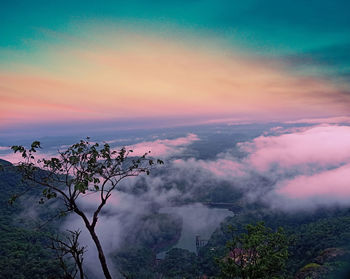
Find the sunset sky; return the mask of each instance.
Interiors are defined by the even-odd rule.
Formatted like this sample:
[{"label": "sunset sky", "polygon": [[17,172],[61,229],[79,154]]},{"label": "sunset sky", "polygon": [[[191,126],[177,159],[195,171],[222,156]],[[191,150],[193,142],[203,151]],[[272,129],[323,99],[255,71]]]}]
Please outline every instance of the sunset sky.
[{"label": "sunset sky", "polygon": [[348,116],[350,111],[350,32],[349,1],[168,1],[61,1],[7,1],[2,3],[0,15],[0,130],[46,125],[61,127],[66,124],[118,122],[131,125],[139,120],[157,124],[162,119],[162,125],[207,123],[213,121],[293,121],[304,118]]},{"label": "sunset sky", "polygon": [[[283,258],[279,263],[284,275],[296,278],[328,251],[337,254],[321,262],[317,270],[323,275],[343,265],[343,257],[350,256],[349,236],[350,212],[350,0],[0,0],[0,190],[0,227],[8,228],[1,236],[11,240],[7,267],[11,272],[21,265],[27,275],[32,262],[35,270],[55,272],[56,265],[40,247],[46,243],[43,237],[57,228],[57,251],[72,236],[84,253],[84,273],[90,278],[104,278],[97,261],[103,262],[101,246],[114,279],[129,274],[134,278],[156,278],[213,276],[226,261],[223,245],[228,238],[226,228],[232,225],[240,232],[245,224],[265,221],[271,232],[281,225],[293,242],[288,244],[292,255],[285,266]],[[56,216],[69,215],[64,219],[52,222],[55,210],[60,210]],[[162,272],[171,265],[175,265],[170,276]],[[37,186],[50,187],[42,191],[29,192]],[[35,246],[22,245],[29,236]],[[63,271],[78,271],[69,263]],[[13,211],[6,204],[18,199]],[[45,202],[56,194],[58,199]],[[19,245],[12,236],[20,237]],[[271,272],[278,277],[278,268]],[[287,245],[281,237],[280,246]],[[298,258],[306,248],[304,257]]]}]

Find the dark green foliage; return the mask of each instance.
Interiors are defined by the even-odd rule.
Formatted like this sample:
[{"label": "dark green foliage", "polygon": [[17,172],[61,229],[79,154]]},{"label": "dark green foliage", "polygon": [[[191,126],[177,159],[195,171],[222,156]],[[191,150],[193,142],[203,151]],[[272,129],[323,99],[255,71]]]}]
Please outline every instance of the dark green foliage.
[{"label": "dark green foliage", "polygon": [[137,248],[133,247],[123,251],[115,255],[114,259],[117,264],[119,272],[124,275],[125,278],[130,279],[145,279],[154,278],[155,274],[155,253],[149,248]]},{"label": "dark green foliage", "polygon": [[38,278],[59,278],[62,274],[57,261],[56,260],[53,253],[47,248],[49,244],[47,235],[41,232],[37,232],[29,230],[18,228],[14,226],[5,226],[0,223],[0,278]]},{"label": "dark green foliage", "polygon": [[[53,278],[59,278],[62,274],[54,255],[48,248],[50,242],[48,237],[50,228],[48,227],[38,230],[27,228],[24,226],[31,220],[21,219],[17,216],[25,210],[20,202],[11,205],[7,202],[14,193],[20,193],[26,190],[28,185],[21,181],[21,176],[11,164],[1,160],[1,164],[7,166],[0,173],[0,266],[0,278],[8,279],[11,278],[32,278],[36,279]],[[38,190],[35,194],[39,194]]]},{"label": "dark green foliage", "polygon": [[309,262],[323,250],[332,247],[341,247],[350,248],[350,216],[345,211],[343,216],[328,217],[306,224],[292,228],[289,231],[293,238],[293,241],[290,247],[291,258],[288,262],[288,269],[295,271]]},{"label": "dark green foliage", "polygon": [[192,278],[196,278],[200,273],[198,262],[196,254],[184,249],[177,248],[173,248],[168,252],[165,257],[160,263],[158,269],[159,271],[165,279],[175,279]]},{"label": "dark green foliage", "polygon": [[350,266],[349,262],[350,258],[350,251],[340,248],[329,248],[324,250],[315,258],[309,263],[304,266],[299,270],[295,276],[295,279],[315,278],[320,279],[348,279],[350,272]]},{"label": "dark green foliage", "polygon": [[227,242],[228,252],[224,258],[220,260],[221,278],[228,279],[232,278],[255,279],[259,278],[263,279],[274,278],[282,278],[283,273],[288,255],[288,240],[282,228],[280,228],[275,232],[268,228],[261,222],[254,225],[249,225],[245,226],[246,232],[236,236],[234,231],[231,226],[230,231],[233,235],[231,240]]},{"label": "dark green foliage", "polygon": [[217,258],[221,258],[225,256],[225,243],[231,239],[231,235],[226,233],[226,228],[230,225],[237,228],[237,233],[243,233],[246,225],[263,220],[267,226],[275,230],[280,226],[284,228],[287,235],[290,240],[289,247],[289,256],[286,265],[286,278],[292,278],[302,267],[311,262],[325,249],[332,247],[343,247],[349,250],[350,236],[350,214],[349,209],[330,208],[322,209],[312,212],[299,212],[293,213],[269,211],[260,208],[249,210],[245,209],[239,214],[226,220],[214,233],[206,246],[201,249],[199,253],[199,258],[202,272],[210,276],[215,276],[219,270],[217,263],[212,259]]}]

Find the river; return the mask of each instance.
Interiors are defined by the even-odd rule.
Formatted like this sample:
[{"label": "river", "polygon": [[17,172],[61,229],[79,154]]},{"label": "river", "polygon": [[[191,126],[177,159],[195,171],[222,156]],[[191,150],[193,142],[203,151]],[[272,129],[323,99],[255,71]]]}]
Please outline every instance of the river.
[{"label": "river", "polygon": [[[235,214],[227,209],[219,208],[208,207],[203,205],[199,203],[177,207],[165,207],[159,210],[162,213],[166,213],[180,215],[183,221],[181,235],[178,241],[172,248],[179,248],[186,249],[192,252],[196,252],[196,236],[199,236],[201,240],[208,240],[211,235],[220,224],[226,217],[235,215]],[[156,258],[163,259],[167,251],[158,254]]]}]

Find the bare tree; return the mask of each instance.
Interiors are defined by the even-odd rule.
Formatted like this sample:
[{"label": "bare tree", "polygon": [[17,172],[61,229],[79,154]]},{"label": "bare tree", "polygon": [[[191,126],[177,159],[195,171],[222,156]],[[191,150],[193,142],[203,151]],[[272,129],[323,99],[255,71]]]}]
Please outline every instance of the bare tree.
[{"label": "bare tree", "polygon": [[[51,244],[50,248],[56,252],[56,256],[64,273],[64,278],[69,279],[73,279],[77,277],[78,271],[80,279],[83,279],[85,276],[83,269],[83,263],[84,257],[83,257],[86,250],[86,247],[80,245],[79,241],[79,237],[81,233],[81,230],[77,230],[73,231],[68,230],[68,235],[65,236],[65,239],[63,239],[57,235],[57,236],[51,238]],[[72,261],[73,259],[73,268],[72,266]]]},{"label": "bare tree", "polygon": [[[114,191],[122,180],[128,177],[133,177],[145,173],[148,175],[155,164],[163,164],[162,160],[155,160],[149,157],[150,151],[139,157],[131,157],[132,151],[125,148],[118,150],[112,150],[107,143],[101,146],[97,143],[90,143],[88,138],[72,145],[64,151],[58,151],[58,156],[47,159],[36,159],[35,154],[38,148],[40,148],[40,142],[36,141],[32,143],[30,149],[27,149],[22,146],[12,146],[12,151],[21,153],[24,160],[17,164],[19,170],[25,179],[31,182],[34,187],[43,187],[41,202],[43,202],[47,199],[58,198],[62,200],[65,206],[65,213],[74,213],[81,217],[96,247],[99,259],[105,278],[112,278],[108,268],[105,255],[99,238],[96,232],[96,226],[98,222],[99,215]],[[98,196],[92,216],[89,216],[87,211],[82,208],[79,203],[79,199],[87,196],[89,194],[94,194]]]}]

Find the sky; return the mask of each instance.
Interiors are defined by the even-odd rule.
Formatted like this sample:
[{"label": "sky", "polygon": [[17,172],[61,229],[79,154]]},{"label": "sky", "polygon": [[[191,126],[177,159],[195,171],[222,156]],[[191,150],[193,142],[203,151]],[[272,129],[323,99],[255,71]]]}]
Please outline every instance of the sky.
[{"label": "sky", "polygon": [[[350,0],[296,0],[292,1],[268,0],[235,0],[111,1],[62,0],[58,1],[36,0],[0,0],[0,158],[16,163],[20,158],[12,153],[9,146],[13,144],[27,144],[32,140],[41,139],[44,149],[37,153],[38,159],[57,155],[57,149],[63,149],[76,140],[88,136],[101,143],[107,142],[115,149],[125,145],[139,155],[151,150],[153,156],[164,159],[167,171],[125,182],[129,188],[143,182],[146,190],[138,196],[118,191],[114,198],[123,202],[111,203],[104,225],[120,228],[120,232],[100,227],[106,247],[115,248],[129,228],[134,228],[151,203],[166,207],[172,199],[200,198],[199,193],[220,193],[221,187],[228,185],[233,192],[241,193],[243,202],[261,202],[273,209],[291,211],[317,208],[321,206],[348,206],[350,199],[350,60]],[[146,129],[135,133],[132,129]],[[175,185],[181,185],[181,192]]]},{"label": "sky", "polygon": [[[29,141],[45,137],[46,152],[52,155],[79,134],[79,139],[90,135],[97,140],[129,145],[139,153],[152,150],[154,156],[160,156],[164,153],[178,154],[179,158],[170,161],[175,169],[188,163],[221,178],[246,177],[247,172],[276,178],[273,195],[287,196],[298,200],[303,197],[328,195],[334,191],[337,199],[350,194],[347,189],[349,161],[347,156],[350,112],[350,36],[349,1],[222,1],[50,1],[24,1],[3,1],[0,15],[0,150],[2,158],[14,161],[9,148],[11,144],[25,144]],[[238,124],[270,123],[277,123],[238,141],[235,134],[230,139],[230,146],[223,146],[214,157],[186,156],[187,141],[202,144],[199,154],[206,154],[205,138],[198,129],[178,130],[150,130],[146,133],[132,134],[133,129],[167,128],[175,126],[205,124],[203,131],[212,132],[209,150],[221,145],[213,135]],[[234,147],[246,153],[246,159],[237,158],[229,150]],[[214,132],[215,122],[227,125]],[[272,126],[276,134],[269,137],[265,135]],[[122,130],[127,130],[126,134],[115,134]],[[342,178],[334,184],[336,176]],[[124,135],[129,139],[120,142]]]},{"label": "sky", "polygon": [[0,134],[11,133],[15,134],[24,129],[52,129],[63,132],[69,127],[85,126],[98,128],[102,125],[123,128],[164,126],[207,123],[213,121],[227,120],[259,122],[280,121],[296,121],[303,118],[342,117],[350,114],[350,20],[347,12],[350,8],[349,1],[252,1],[81,1],[24,1],[3,1],[0,16]]}]

